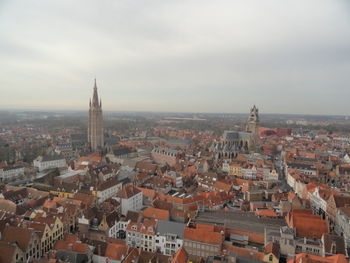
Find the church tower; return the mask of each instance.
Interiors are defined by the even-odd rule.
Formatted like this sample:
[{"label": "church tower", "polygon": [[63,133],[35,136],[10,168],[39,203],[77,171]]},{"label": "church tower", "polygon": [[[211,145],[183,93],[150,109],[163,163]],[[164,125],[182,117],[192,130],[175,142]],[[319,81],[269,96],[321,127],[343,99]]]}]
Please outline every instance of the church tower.
[{"label": "church tower", "polygon": [[96,151],[102,149],[104,145],[103,121],[102,109],[102,105],[101,100],[98,99],[98,94],[97,90],[96,79],[95,80],[93,91],[93,96],[92,100],[90,99],[89,107],[89,112],[88,135],[88,140],[90,148],[92,151]]},{"label": "church tower", "polygon": [[258,108],[254,105],[254,107],[250,109],[250,113],[247,124],[246,129],[246,131],[256,134],[259,122],[259,112]]}]

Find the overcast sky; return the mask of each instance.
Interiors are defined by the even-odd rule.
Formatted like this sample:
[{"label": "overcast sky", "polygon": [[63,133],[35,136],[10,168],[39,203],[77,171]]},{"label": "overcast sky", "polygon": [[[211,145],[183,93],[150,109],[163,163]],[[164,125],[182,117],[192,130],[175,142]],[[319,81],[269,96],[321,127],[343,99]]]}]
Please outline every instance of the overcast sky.
[{"label": "overcast sky", "polygon": [[0,0],[0,108],[57,109],[88,109],[88,99],[92,96],[93,81],[96,76],[104,110],[214,112],[246,112],[255,103],[262,113],[297,113],[350,115],[350,0],[344,0],[183,0],[24,0]]}]

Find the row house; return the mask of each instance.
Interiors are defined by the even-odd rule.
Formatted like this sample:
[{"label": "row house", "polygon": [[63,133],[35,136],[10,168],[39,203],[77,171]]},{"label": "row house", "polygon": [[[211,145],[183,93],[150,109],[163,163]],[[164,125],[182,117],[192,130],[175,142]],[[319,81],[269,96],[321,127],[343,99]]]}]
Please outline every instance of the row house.
[{"label": "row house", "polygon": [[337,210],[337,213],[335,219],[335,231],[338,235],[343,236],[347,247],[350,247],[350,207],[346,206],[348,207],[342,207]]},{"label": "row house", "polygon": [[246,168],[244,168],[242,170],[242,176],[244,179],[253,180],[257,179],[257,168],[254,166]]},{"label": "row house", "polygon": [[294,169],[299,173],[303,175],[312,176],[316,176],[317,174],[317,170],[315,166],[315,165],[308,164],[294,163],[288,163],[286,166],[287,172],[289,168],[290,169]]},{"label": "row house", "polygon": [[341,236],[338,236],[330,234],[323,234],[321,237],[317,238],[297,237],[295,229],[286,226],[282,227],[278,230],[273,228],[265,228],[265,239],[264,243],[275,242],[279,244],[281,254],[285,257],[295,256],[295,254],[304,253],[312,254],[322,256],[326,256],[338,254],[346,254],[344,240]]},{"label": "row house", "polygon": [[116,200],[117,199],[121,205],[121,213],[122,215],[126,215],[128,211],[139,211],[142,209],[143,205],[143,196],[142,191],[141,191],[136,187],[131,184],[127,184],[122,187],[122,188],[117,194]]},{"label": "row house", "polygon": [[214,231],[214,226],[204,225],[197,224],[195,227],[186,227],[184,231],[184,242],[183,244],[185,249],[190,255],[202,257],[214,256],[219,255],[221,251],[221,247],[224,240],[224,233]]},{"label": "row house", "polygon": [[128,246],[133,247],[140,248],[145,251],[151,252],[155,252],[156,250],[155,241],[157,221],[148,219],[146,219],[141,223],[130,222],[127,227],[126,236],[126,241]]},{"label": "row house", "polygon": [[340,194],[333,194],[328,198],[327,203],[327,210],[326,210],[328,218],[330,222],[331,229],[333,229],[335,224],[335,221],[338,209],[344,207],[349,207],[350,205],[350,196],[348,196]]},{"label": "row house", "polygon": [[[40,216],[33,218],[30,222],[26,223],[29,227],[38,228],[40,234],[40,238],[41,248],[42,253],[46,253],[47,252],[53,248],[56,241],[62,239],[63,239],[64,232],[64,228],[63,223],[59,218],[60,217],[54,217],[46,215],[44,218],[44,216]],[[40,230],[40,226],[38,225],[44,225],[48,226],[44,228],[41,226],[42,231]]]},{"label": "row house", "polygon": [[229,176],[240,177],[244,176],[243,175],[242,170],[242,166],[240,164],[236,163],[231,163],[233,164],[228,165],[228,167],[227,171]]},{"label": "row house", "polygon": [[19,247],[17,243],[11,243],[3,241],[0,241],[0,262],[13,263],[23,262],[24,258],[24,253]]},{"label": "row house", "polygon": [[183,245],[183,239],[185,224],[170,221],[162,220],[158,220],[156,229],[155,244],[156,250],[164,255],[170,256],[175,254]]},{"label": "row house", "polygon": [[75,230],[77,226],[77,219],[80,215],[82,210],[82,203],[80,200],[57,197],[50,200],[46,200],[42,207],[45,212],[50,216],[55,217],[55,216],[59,217],[62,222],[64,226],[64,233],[69,233]]},{"label": "row house", "polygon": [[4,241],[11,244],[15,243],[22,252],[21,253],[17,253],[16,258],[17,256],[16,262],[30,262],[37,259],[40,259],[42,255],[41,252],[41,244],[39,236],[34,229],[25,228],[14,226],[6,226],[3,232],[2,239]]},{"label": "row house", "polygon": [[315,191],[310,191],[308,196],[310,201],[313,212],[320,215],[324,218],[326,217],[327,208],[328,204],[327,202],[329,198],[333,191],[325,189],[321,189],[320,187],[317,187],[313,190]]},{"label": "row house", "polygon": [[97,188],[92,190],[92,195],[96,196],[99,204],[110,198],[117,195],[116,194],[122,189],[122,182],[120,181],[116,178],[111,178],[113,179],[109,179],[96,187]]},{"label": "row house", "polygon": [[140,223],[142,219],[142,217],[141,213],[132,211],[128,211],[126,216],[117,221],[115,227],[115,232],[113,236],[109,236],[112,237],[120,239],[126,239],[126,234],[127,228],[130,222],[133,222]]}]

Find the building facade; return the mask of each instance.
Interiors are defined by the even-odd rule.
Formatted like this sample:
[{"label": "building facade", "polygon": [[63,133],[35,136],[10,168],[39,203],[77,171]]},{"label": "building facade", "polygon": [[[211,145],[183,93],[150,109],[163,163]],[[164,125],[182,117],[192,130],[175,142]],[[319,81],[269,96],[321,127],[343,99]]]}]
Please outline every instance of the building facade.
[{"label": "building facade", "polygon": [[59,168],[63,168],[67,166],[66,160],[62,155],[50,154],[52,155],[41,156],[37,157],[34,161],[33,159],[33,166],[40,172],[49,169]]},{"label": "building facade", "polygon": [[96,151],[102,148],[103,148],[104,144],[103,123],[102,104],[101,99],[99,102],[98,95],[96,82],[96,78],[95,81],[92,102],[90,99],[89,108],[89,113],[88,134],[88,139],[89,145],[92,151]]},{"label": "building facade", "polygon": [[215,152],[216,159],[234,158],[240,153],[247,153],[255,148],[255,145],[257,141],[257,131],[259,123],[259,111],[255,106],[250,110],[250,114],[247,123],[246,127],[246,131],[225,131],[219,141],[215,141],[211,147],[211,151]]}]

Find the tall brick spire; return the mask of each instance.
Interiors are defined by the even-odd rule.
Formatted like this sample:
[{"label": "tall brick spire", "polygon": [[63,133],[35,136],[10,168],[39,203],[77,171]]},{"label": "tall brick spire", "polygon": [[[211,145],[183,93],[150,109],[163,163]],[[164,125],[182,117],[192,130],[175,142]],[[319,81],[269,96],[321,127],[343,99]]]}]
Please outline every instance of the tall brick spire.
[{"label": "tall brick spire", "polygon": [[94,82],[92,101],[91,99],[89,105],[90,107],[89,112],[88,135],[88,140],[91,150],[94,151],[100,150],[102,149],[104,145],[103,122],[102,108],[102,104],[101,100],[99,101],[97,89],[96,78]]}]

